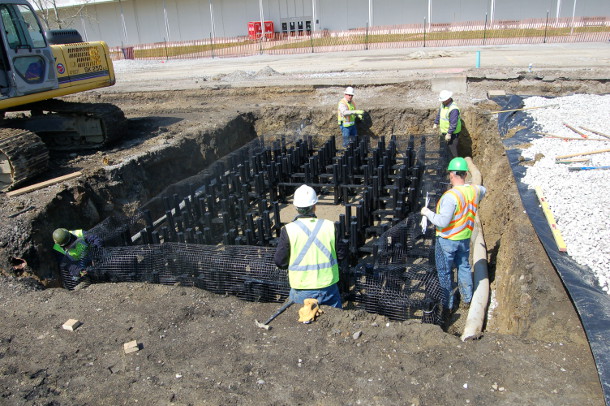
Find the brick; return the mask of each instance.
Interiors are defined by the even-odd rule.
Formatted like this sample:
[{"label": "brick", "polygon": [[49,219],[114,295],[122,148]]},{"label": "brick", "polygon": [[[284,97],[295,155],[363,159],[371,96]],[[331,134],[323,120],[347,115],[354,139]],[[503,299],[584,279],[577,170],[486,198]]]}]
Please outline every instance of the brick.
[{"label": "brick", "polygon": [[65,322],[62,326],[63,329],[71,331],[75,331],[82,323],[79,321],[75,319],[69,319],[69,320]]},{"label": "brick", "polygon": [[139,351],[139,345],[136,340],[134,340],[123,344],[125,354],[129,354],[130,353]]}]

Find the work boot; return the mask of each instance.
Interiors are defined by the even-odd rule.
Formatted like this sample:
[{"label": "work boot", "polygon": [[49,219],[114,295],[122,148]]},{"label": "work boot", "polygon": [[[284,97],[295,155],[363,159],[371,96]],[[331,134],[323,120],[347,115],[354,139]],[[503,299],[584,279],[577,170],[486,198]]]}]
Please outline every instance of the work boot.
[{"label": "work boot", "polygon": [[443,308],[441,315],[441,327],[446,330],[450,324],[453,313],[452,309],[447,308]]},{"label": "work boot", "polygon": [[91,281],[90,277],[87,275],[85,275],[80,278],[79,283],[75,286],[73,290],[80,290],[85,289],[90,286],[92,282]]},{"label": "work boot", "polygon": [[459,309],[460,313],[464,313],[467,314],[469,310],[470,306],[470,302],[467,303],[461,302],[459,306]]}]

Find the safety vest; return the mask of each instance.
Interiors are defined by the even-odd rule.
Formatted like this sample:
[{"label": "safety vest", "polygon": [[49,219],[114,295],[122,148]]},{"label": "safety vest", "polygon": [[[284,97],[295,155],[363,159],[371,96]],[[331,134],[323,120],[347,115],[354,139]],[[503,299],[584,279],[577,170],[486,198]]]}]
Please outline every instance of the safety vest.
[{"label": "safety vest", "polygon": [[[478,204],[480,189],[475,185],[464,185],[454,187],[445,193],[453,196],[457,203],[452,220],[446,227],[442,228],[437,227],[436,235],[446,239],[455,240],[459,241],[470,238],[474,227],[476,214],[478,209]],[[436,212],[439,213],[440,209],[440,199],[437,205]]]},{"label": "safety vest", "polygon": [[454,131],[455,134],[460,133],[461,129],[461,114],[458,106],[453,102],[449,106],[445,106],[441,104],[439,118],[439,129],[441,134],[444,134],[448,132],[450,125],[449,118],[450,112],[454,110],[458,110],[458,120],[456,128]]},{"label": "safety vest", "polygon": [[339,271],[335,248],[335,227],[332,221],[313,218],[300,218],[285,226],[290,242],[290,253],[288,269],[289,282],[291,287],[295,289],[321,289],[337,283],[339,279]]},{"label": "safety vest", "polygon": [[349,127],[355,125],[355,121],[356,119],[355,115],[344,116],[341,114],[341,110],[339,108],[340,105],[343,104],[347,106],[349,110],[355,110],[356,108],[354,103],[353,102],[349,103],[347,101],[344,97],[338,104],[338,117],[337,115],[339,125],[343,125],[343,127]]},{"label": "safety vest", "polygon": [[64,248],[58,244],[54,244],[53,249],[67,256],[72,260],[76,262],[81,260],[86,257],[88,253],[89,247],[84,238],[84,234],[82,230],[72,230],[69,232],[77,237],[77,238],[65,251]]}]

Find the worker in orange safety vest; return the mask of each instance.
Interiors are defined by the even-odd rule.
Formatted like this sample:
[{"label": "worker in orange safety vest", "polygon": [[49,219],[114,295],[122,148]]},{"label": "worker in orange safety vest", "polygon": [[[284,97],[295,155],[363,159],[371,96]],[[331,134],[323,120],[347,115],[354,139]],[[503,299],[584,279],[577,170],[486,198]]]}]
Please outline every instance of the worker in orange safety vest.
[{"label": "worker in orange safety vest", "polygon": [[466,310],[469,306],[472,299],[473,289],[472,271],[469,259],[470,251],[470,239],[475,222],[479,203],[485,195],[487,189],[481,185],[470,185],[465,182],[469,164],[462,158],[458,157],[451,160],[448,166],[449,178],[452,188],[443,194],[437,204],[436,213],[424,206],[421,210],[422,216],[426,216],[436,227],[436,236],[435,255],[438,278],[443,294],[443,303],[446,317],[453,310],[454,290],[452,272],[453,265],[457,266],[458,286],[462,302],[461,307]]}]

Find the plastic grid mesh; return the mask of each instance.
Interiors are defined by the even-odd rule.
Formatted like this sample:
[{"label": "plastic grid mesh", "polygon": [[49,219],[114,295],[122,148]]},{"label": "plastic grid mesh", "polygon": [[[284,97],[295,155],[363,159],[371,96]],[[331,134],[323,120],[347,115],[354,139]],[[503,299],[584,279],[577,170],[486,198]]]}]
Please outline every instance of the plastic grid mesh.
[{"label": "plastic grid mesh", "polygon": [[[130,245],[130,233],[151,224],[150,212],[143,211],[130,218],[109,218],[91,230],[105,241],[105,248],[94,252],[94,266],[90,273],[93,282],[142,282],[194,286],[217,293],[234,295],[245,300],[282,302],[288,296],[289,286],[286,272],[276,268],[273,262],[274,248],[244,245],[205,245],[177,242],[165,242],[161,244]],[[373,262],[369,256],[352,263],[356,266],[341,268],[341,286],[344,297],[367,310],[398,320],[419,319],[423,322],[440,324],[441,292],[434,268],[434,230],[430,225],[424,233],[419,225],[420,213],[410,213],[406,220],[402,220],[374,241]],[[433,205],[444,187],[440,179],[445,176],[446,155],[442,152],[430,158],[423,147],[417,151],[417,164],[413,168],[416,191],[417,205],[411,203],[418,211],[426,192],[431,192]],[[220,179],[227,169],[236,167],[239,162],[251,158],[265,149],[263,139],[256,140],[218,161],[201,173],[182,182],[183,195],[194,195],[193,185],[210,183],[210,179]],[[157,197],[143,207],[160,207],[163,199]]]}]

